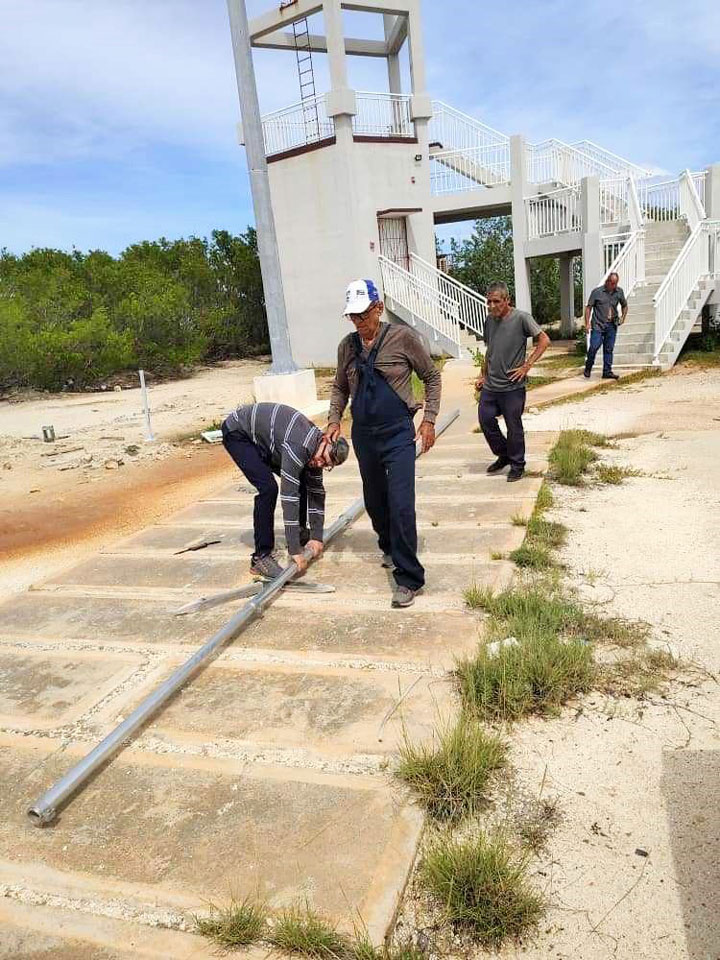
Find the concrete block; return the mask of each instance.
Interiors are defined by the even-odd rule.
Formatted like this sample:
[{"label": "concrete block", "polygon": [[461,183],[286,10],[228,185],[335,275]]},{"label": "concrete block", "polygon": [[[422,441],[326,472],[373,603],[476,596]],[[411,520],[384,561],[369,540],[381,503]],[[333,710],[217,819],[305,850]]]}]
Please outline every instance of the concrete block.
[{"label": "concrete block", "polygon": [[289,374],[274,375],[268,374],[253,378],[253,391],[256,403],[262,402],[283,403],[300,410],[310,417],[327,408],[327,401],[318,401],[314,369],[305,369]]},{"label": "concrete block", "polygon": [[338,88],[330,91],[326,94],[326,110],[328,117],[333,118],[339,116],[354,116],[357,112],[357,104],[355,91],[348,88]]}]

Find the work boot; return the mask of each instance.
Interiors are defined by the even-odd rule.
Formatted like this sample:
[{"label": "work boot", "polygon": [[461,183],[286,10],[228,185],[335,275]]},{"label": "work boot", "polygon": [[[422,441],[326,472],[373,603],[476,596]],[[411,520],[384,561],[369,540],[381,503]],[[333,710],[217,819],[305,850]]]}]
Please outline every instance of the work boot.
[{"label": "work boot", "polygon": [[489,474],[493,474],[498,472],[508,465],[510,461],[504,457],[499,457],[498,459],[488,466],[486,472]]},{"label": "work boot", "polygon": [[589,379],[591,375],[591,371],[587,369],[584,369],[583,374],[583,376],[587,379]]},{"label": "work boot", "polygon": [[394,563],[391,555],[387,553],[383,553],[382,557],[381,566],[386,569],[394,569],[395,564]]},{"label": "work boot", "polygon": [[508,474],[507,478],[507,482],[514,482],[518,481],[522,479],[524,474],[524,469],[522,468],[512,467]]},{"label": "work boot", "polygon": [[613,372],[609,372],[611,373],[605,373],[602,375],[602,379],[607,379],[618,380],[620,379],[619,375],[618,375]]},{"label": "work boot", "polygon": [[415,591],[408,587],[403,585],[398,585],[392,595],[392,606],[396,608],[405,608],[411,606],[414,602],[415,596],[418,591]]},{"label": "work boot", "polygon": [[261,557],[252,556],[250,569],[251,573],[264,579],[269,580],[274,580],[283,573],[283,568],[272,553]]}]

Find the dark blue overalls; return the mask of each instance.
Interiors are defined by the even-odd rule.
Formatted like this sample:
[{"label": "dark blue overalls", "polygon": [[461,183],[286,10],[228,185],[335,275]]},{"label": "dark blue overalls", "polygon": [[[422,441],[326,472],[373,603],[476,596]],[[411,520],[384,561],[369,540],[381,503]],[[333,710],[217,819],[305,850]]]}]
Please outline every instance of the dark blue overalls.
[{"label": "dark blue overalls", "polygon": [[352,403],[352,440],[361,472],[365,504],[382,552],[393,556],[395,582],[416,591],[424,586],[424,570],[417,557],[417,535],[415,505],[415,430],[409,408],[375,368],[377,353],[389,328],[385,326],[372,350],[364,358],[361,337],[355,333],[355,363],[358,376],[357,388]]}]

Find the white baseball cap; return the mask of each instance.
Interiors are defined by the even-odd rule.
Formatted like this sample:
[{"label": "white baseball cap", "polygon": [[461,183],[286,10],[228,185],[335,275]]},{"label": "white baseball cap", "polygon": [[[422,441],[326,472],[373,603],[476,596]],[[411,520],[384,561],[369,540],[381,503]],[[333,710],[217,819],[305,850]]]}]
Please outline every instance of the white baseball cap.
[{"label": "white baseball cap", "polygon": [[346,307],[344,313],[345,316],[364,313],[372,304],[380,301],[379,292],[374,282],[369,279],[359,279],[349,284],[346,293]]}]

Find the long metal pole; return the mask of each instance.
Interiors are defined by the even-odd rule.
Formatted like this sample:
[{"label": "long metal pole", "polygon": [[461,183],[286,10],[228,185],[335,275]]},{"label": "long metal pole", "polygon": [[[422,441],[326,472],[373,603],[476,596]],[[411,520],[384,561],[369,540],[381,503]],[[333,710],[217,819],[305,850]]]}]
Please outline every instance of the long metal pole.
[{"label": "long metal pole", "polygon": [[[97,769],[110,759],[135,732],[185,683],[187,679],[216,654],[220,648],[235,637],[283,588],[298,572],[296,564],[292,561],[276,579],[271,582],[255,597],[251,600],[224,626],[211,637],[194,655],[136,707],[134,711],[88,754],[38,799],[28,810],[28,816],[36,826],[44,826],[56,818],[58,809]],[[341,532],[351,525],[364,510],[364,503],[361,497],[336,519],[325,533],[325,544],[329,543]],[[438,438],[459,416],[459,409],[441,419],[435,431]],[[314,559],[307,549],[303,555],[309,560]],[[418,446],[417,456],[422,455]]]},{"label": "long metal pole", "polygon": [[292,356],[274,217],[273,213],[263,131],[254,70],[245,0],[227,0],[238,90],[257,233],[259,255],[273,361],[270,373],[285,374],[295,372],[297,367]]}]

